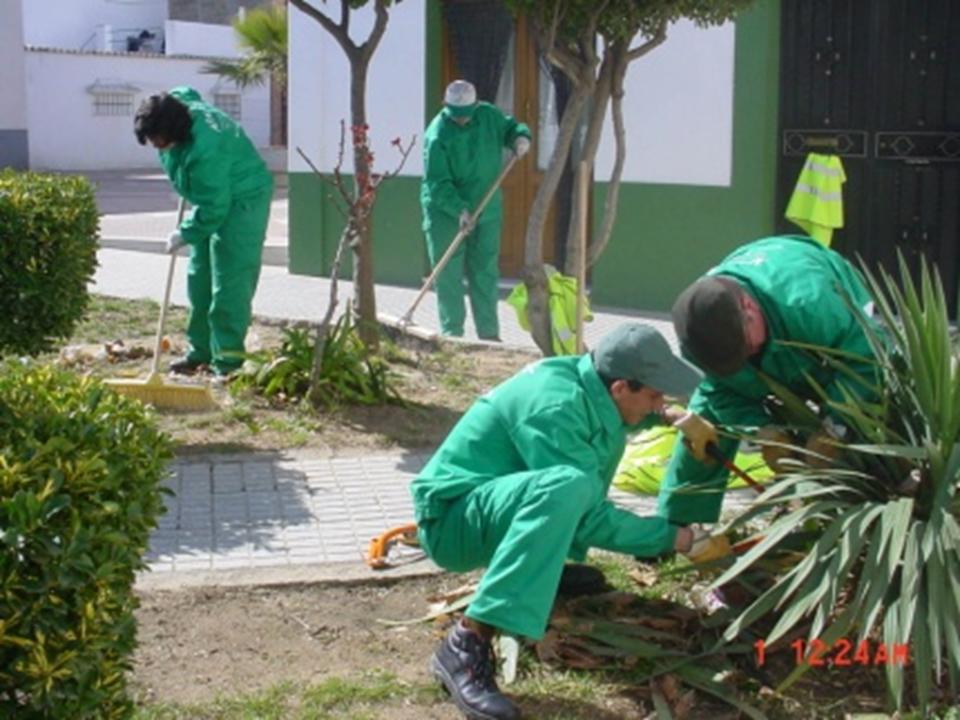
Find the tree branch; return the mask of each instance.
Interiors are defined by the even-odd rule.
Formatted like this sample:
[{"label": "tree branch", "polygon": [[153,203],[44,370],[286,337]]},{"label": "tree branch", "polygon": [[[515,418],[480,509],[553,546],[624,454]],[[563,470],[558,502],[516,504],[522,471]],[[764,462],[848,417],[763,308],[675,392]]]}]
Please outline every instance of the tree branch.
[{"label": "tree branch", "polygon": [[351,12],[349,2],[348,0],[341,0],[341,16],[340,25],[343,29],[343,31],[349,38],[349,31]]},{"label": "tree branch", "polygon": [[667,37],[667,21],[662,19],[653,37],[652,37],[641,45],[629,50],[627,54],[627,63],[631,62],[643,56],[664,42]]},{"label": "tree branch", "polygon": [[375,0],[374,6],[375,14],[375,23],[368,38],[359,49],[366,61],[369,61],[379,44],[385,32],[389,18],[387,9],[384,0]]},{"label": "tree branch", "polygon": [[289,0],[291,4],[299,10],[315,20],[338,42],[348,57],[352,57],[358,50],[357,46],[353,42],[347,32],[347,28],[342,24],[337,24],[327,15],[307,2],[307,0]]}]

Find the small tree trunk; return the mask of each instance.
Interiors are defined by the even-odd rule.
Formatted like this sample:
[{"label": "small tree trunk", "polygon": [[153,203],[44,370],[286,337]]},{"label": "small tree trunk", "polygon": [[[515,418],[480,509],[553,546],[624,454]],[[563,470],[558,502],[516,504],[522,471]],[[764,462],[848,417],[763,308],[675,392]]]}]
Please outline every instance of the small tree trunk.
[{"label": "small tree trunk", "polygon": [[[609,46],[604,54],[596,83],[590,98],[591,106],[590,115],[582,149],[578,162],[574,184],[574,188],[581,188],[581,173],[585,170],[588,177],[592,177],[596,154],[602,137],[602,131],[610,98],[613,72],[613,63]],[[580,264],[581,245],[579,239],[581,216],[589,211],[589,193],[586,197],[588,206],[581,206],[583,199],[579,192],[575,192],[569,224],[567,230],[564,274],[575,277]],[[590,233],[588,228],[588,248],[590,243]]]},{"label": "small tree trunk", "polygon": [[[543,266],[543,236],[548,212],[567,161],[579,118],[590,92],[590,83],[581,83],[575,86],[562,116],[555,149],[534,200],[529,217],[525,241],[523,278],[528,294],[527,314],[531,327],[531,334],[538,347],[545,356],[553,356],[551,323],[549,314],[547,281]],[[589,75],[592,81],[592,69]]]},{"label": "small tree trunk", "polygon": [[[371,188],[370,168],[364,150],[354,143],[354,175],[355,199],[361,201],[355,204],[355,235],[351,245],[353,260],[352,274],[354,299],[354,307],[357,317],[358,335],[368,350],[375,351],[379,344],[379,330],[376,318],[372,241],[372,218],[365,213],[364,202],[359,200]],[[358,54],[351,58],[351,122],[354,128],[366,128],[365,93],[369,61]]]},{"label": "small tree trunk", "polygon": [[617,53],[614,65],[611,94],[611,112],[614,131],[615,149],[615,159],[605,199],[603,216],[599,233],[590,245],[588,251],[587,264],[588,268],[595,263],[609,243],[617,213],[619,194],[626,153],[626,136],[623,117],[622,100],[624,94],[623,83],[629,61],[625,47]]}]

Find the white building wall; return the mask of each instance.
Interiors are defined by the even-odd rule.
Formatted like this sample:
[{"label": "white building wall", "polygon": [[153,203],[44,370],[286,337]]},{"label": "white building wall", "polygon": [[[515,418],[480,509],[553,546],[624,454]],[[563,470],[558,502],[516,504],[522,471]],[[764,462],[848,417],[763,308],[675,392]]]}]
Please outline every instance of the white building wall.
[{"label": "white building wall", "polygon": [[[205,100],[212,101],[212,90],[220,81],[217,76],[198,73],[206,61],[201,59],[171,58],[160,56],[61,53],[33,50],[26,52],[26,74],[28,87],[27,116],[31,168],[46,170],[88,170],[157,167],[156,150],[138,144],[133,133],[133,114],[118,116],[94,116],[94,98],[86,89],[96,81],[134,85],[138,90],[134,99],[134,111],[145,97],[181,85],[191,85],[201,93]],[[269,145],[269,98],[266,86],[244,90],[240,121],[254,144],[259,148]]]},{"label": "white building wall", "polygon": [[27,126],[24,49],[20,19],[21,15],[20,0],[0,0],[0,39],[0,88],[2,88],[2,102],[0,102],[0,130],[24,130]]},{"label": "white building wall", "polygon": [[[336,166],[340,137],[340,120],[347,124],[347,157],[344,162],[344,172],[352,172],[349,127],[350,120],[349,65],[342,49],[319,24],[290,5],[288,18],[290,51],[288,168],[292,172],[309,172],[310,168],[297,153],[298,145],[320,170],[329,171]],[[384,172],[393,170],[400,155],[390,142],[399,135],[405,143],[414,135],[418,141],[401,174],[415,176],[422,175],[422,136],[425,125],[425,0],[406,0],[390,7],[389,25],[370,65],[367,90],[367,117],[376,170]],[[359,41],[368,36],[374,15],[372,9],[353,10],[350,35]]]},{"label": "white building wall", "polygon": [[237,44],[236,33],[232,26],[225,26],[201,23],[168,20],[164,23],[166,44],[164,52],[168,55],[191,55],[215,57],[236,57],[241,54]]},{"label": "white building wall", "polygon": [[33,46],[81,50],[87,42],[86,49],[101,49],[94,44],[98,25],[110,25],[115,31],[124,30],[123,36],[116,36],[119,41],[128,33],[135,34],[142,29],[162,27],[167,17],[167,0],[57,0],[23,0],[23,11],[24,43]]},{"label": "white building wall", "polygon": [[[698,28],[688,20],[671,25],[665,43],[631,64],[627,73],[623,103],[627,152],[623,176],[624,182],[665,183],[691,185],[730,186],[732,169],[733,98],[735,27],[733,23],[709,29]],[[601,181],[609,179],[615,157],[615,145],[609,114],[596,162],[596,178]]]}]

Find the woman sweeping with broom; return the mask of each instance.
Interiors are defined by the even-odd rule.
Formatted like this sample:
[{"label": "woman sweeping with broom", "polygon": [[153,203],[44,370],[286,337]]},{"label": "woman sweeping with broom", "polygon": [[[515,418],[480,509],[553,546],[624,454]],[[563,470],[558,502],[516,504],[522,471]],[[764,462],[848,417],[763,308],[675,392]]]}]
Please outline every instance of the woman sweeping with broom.
[{"label": "woman sweeping with broom", "polygon": [[221,110],[203,101],[195,89],[179,86],[166,93],[151,96],[142,103],[135,116],[134,131],[141,146],[148,142],[159,151],[160,162],[177,192],[194,207],[190,215],[168,236],[166,249],[173,254],[186,244],[191,248],[186,287],[190,306],[187,334],[189,346],[186,356],[170,364],[170,371],[190,375],[208,366],[218,376],[226,376],[241,365],[245,338],[251,317],[251,304],[260,274],[262,248],[265,238],[274,183],[268,169],[242,128]]}]

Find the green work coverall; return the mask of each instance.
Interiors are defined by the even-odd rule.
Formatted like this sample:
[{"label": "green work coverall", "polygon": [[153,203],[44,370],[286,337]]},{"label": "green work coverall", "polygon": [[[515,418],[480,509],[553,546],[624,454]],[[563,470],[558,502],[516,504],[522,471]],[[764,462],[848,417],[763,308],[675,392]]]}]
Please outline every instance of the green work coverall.
[{"label": "green work coverall", "polygon": [[[773,393],[763,376],[767,376],[802,397],[817,398],[804,376],[807,372],[833,399],[842,399],[841,385],[863,397],[866,389],[859,383],[849,383],[812,353],[783,345],[781,341],[802,342],[854,353],[869,360],[860,364],[846,359],[870,386],[875,385],[870,344],[855,316],[844,300],[844,294],[869,316],[872,300],[858,271],[839,254],[802,235],[764,238],[740,247],[707,273],[735,278],[759,303],[767,324],[767,341],[760,353],[735,375],[721,378],[707,373],[690,400],[689,409],[716,424],[760,427],[776,421],[765,410],[765,400]],[[683,443],[677,442],[659,494],[659,512],[674,523],[715,522],[719,516],[728,473],[720,464],[698,462]],[[719,444],[724,456],[732,460],[737,451],[738,441],[722,437]]]},{"label": "green work coverall", "polygon": [[[581,561],[589,548],[596,547],[638,556],[654,556],[672,549],[677,529],[660,517],[641,517],[613,505],[606,496],[624,449],[628,430],[613,400],[595,370],[590,355],[550,358],[531,365],[481,398],[465,414],[411,486],[422,546],[439,566],[458,572],[486,566],[476,597],[467,610],[466,616],[513,634],[539,639],[544,633],[566,557]],[[659,418],[650,415],[641,425],[653,425]]]},{"label": "green work coverall", "polygon": [[[459,231],[459,217],[464,210],[473,211],[501,172],[504,148],[512,148],[518,136],[531,137],[528,127],[489,103],[479,102],[468,124],[462,126],[455,122],[446,107],[436,116],[424,133],[424,177],[421,189],[423,224],[431,266],[435,266]],[[502,217],[502,199],[499,189],[478,220],[474,229],[461,245],[437,279],[436,286],[441,330],[444,335],[463,336],[465,314],[463,278],[466,269],[471,308],[478,337],[494,339],[500,335],[496,309],[499,274],[498,268]]]},{"label": "green work coverall", "polygon": [[239,367],[251,314],[251,306],[261,267],[261,253],[266,233],[273,186],[272,175],[241,127],[218,108],[204,102],[197,91],[188,87],[177,87],[169,93],[186,105],[192,120],[190,140],[159,152],[161,162],[176,191],[193,206],[192,213],[181,223],[179,231],[191,250],[187,278],[187,291],[191,307],[187,330],[189,346],[187,360],[211,365],[217,373],[224,374]]}]

